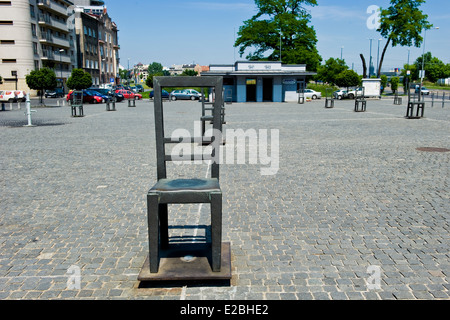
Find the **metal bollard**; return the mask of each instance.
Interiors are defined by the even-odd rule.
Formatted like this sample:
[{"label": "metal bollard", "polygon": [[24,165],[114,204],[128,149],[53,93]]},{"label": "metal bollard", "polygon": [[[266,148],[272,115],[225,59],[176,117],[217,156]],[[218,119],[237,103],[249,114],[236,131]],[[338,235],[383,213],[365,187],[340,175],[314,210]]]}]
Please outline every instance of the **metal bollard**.
[{"label": "metal bollard", "polygon": [[31,110],[31,104],[30,100],[29,95],[28,93],[26,96],[26,104],[27,112],[25,113],[27,116],[28,121],[28,125],[24,125],[27,127],[32,127],[35,125],[32,125],[31,113],[34,112],[38,112],[35,110]]},{"label": "metal bollard", "polygon": [[1,104],[1,111],[6,111],[5,107],[5,103],[3,101]]},{"label": "metal bollard", "polygon": [[444,108],[445,102],[445,91],[443,94],[442,107],[443,108]]}]

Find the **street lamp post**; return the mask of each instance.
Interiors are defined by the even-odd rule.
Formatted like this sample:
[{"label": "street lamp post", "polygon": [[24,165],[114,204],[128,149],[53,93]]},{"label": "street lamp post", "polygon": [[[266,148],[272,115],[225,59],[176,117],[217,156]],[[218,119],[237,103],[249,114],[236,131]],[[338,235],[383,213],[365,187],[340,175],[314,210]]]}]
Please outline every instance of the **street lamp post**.
[{"label": "street lamp post", "polygon": [[64,94],[64,84],[62,72],[62,52],[64,52],[64,49],[60,49],[59,51],[60,55],[60,75],[62,90],[63,96]]},{"label": "street lamp post", "polygon": [[372,41],[375,40],[371,38],[367,40],[371,41],[370,42],[370,55],[369,70],[369,78],[371,77],[372,73],[371,74],[372,66]]},{"label": "street lamp post", "polygon": [[378,46],[377,61],[377,76],[378,78],[381,74],[381,70],[379,70],[379,55],[380,45],[380,41],[382,41],[382,39],[378,39]]},{"label": "street lamp post", "polygon": [[[426,35],[427,29],[424,29],[424,36],[423,49],[422,62],[421,79],[421,89],[423,85],[423,81],[425,74],[424,68],[425,62],[425,53],[426,39]],[[438,30],[439,28],[440,27],[435,27],[430,30]]]}]

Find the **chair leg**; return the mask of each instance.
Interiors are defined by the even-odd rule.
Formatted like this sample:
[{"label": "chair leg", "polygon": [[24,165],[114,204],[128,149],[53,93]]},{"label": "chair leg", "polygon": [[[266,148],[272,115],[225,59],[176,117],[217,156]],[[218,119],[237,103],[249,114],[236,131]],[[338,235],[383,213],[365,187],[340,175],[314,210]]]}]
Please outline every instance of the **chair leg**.
[{"label": "chair leg", "polygon": [[160,233],[161,249],[168,249],[169,245],[168,223],[168,204],[159,204],[159,213]]},{"label": "chair leg", "polygon": [[149,251],[150,273],[157,273],[159,268],[159,212],[158,195],[154,194],[148,194],[147,197],[148,224],[149,247]]},{"label": "chair leg", "polygon": [[221,257],[222,235],[222,193],[211,193],[211,229],[212,247],[212,272],[220,272],[221,266]]}]

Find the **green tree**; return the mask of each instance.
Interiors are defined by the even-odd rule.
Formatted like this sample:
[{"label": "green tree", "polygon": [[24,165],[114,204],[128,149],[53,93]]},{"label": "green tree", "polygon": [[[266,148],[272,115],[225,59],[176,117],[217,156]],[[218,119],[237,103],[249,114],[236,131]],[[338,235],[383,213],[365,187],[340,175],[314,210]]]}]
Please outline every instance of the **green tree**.
[{"label": "green tree", "polygon": [[239,28],[238,37],[235,43],[235,47],[239,47],[240,56],[243,56],[247,49],[254,49],[245,57],[250,60],[257,60],[280,61],[286,64],[306,64],[309,70],[316,71],[322,60],[316,48],[317,40],[316,33],[313,27],[309,26],[311,16],[303,5],[317,6],[317,0],[254,0],[259,12],[250,19],[243,22],[245,24]]},{"label": "green tree", "polygon": [[317,74],[315,77],[316,80],[320,80],[324,82],[326,82],[330,84],[337,84],[336,81],[337,76],[342,72],[348,69],[348,67],[345,62],[345,61],[341,59],[329,58],[325,63],[324,65],[319,66],[317,70]]},{"label": "green tree", "polygon": [[181,76],[197,76],[198,74],[198,72],[194,70],[187,69],[183,71],[180,75]]},{"label": "green tree", "polygon": [[380,18],[380,26],[377,31],[387,40],[386,44],[382,52],[379,65],[377,72],[377,77],[380,77],[381,69],[387,49],[391,43],[393,47],[398,45],[403,46],[411,46],[420,47],[423,40],[423,38],[421,34],[423,29],[429,29],[433,26],[427,21],[428,16],[421,11],[420,7],[426,0],[390,0],[390,6],[386,9],[381,9]]},{"label": "green tree", "polygon": [[398,77],[397,77],[392,77],[390,81],[391,87],[391,88],[394,94],[398,89],[399,79]]},{"label": "green tree", "polygon": [[419,70],[421,70],[423,64],[425,72],[425,77],[431,82],[436,82],[440,79],[446,78],[450,76],[448,64],[447,65],[438,58],[432,56],[431,52],[427,52],[423,57],[423,55],[417,58],[414,64],[415,68],[415,79],[419,79]]},{"label": "green tree", "polygon": [[352,70],[345,70],[338,74],[335,79],[335,84],[340,87],[354,87],[359,85],[360,81],[359,75],[354,71]]},{"label": "green tree", "polygon": [[31,71],[29,75],[26,76],[26,82],[29,88],[34,90],[38,90],[40,95],[40,103],[43,103],[43,96],[44,90],[49,90],[53,89],[57,86],[57,82],[55,73],[52,69],[46,68],[42,68],[40,69]]},{"label": "green tree", "polygon": [[128,70],[124,69],[119,69],[119,77],[122,79],[122,83],[124,79],[125,80],[127,85],[128,83]]},{"label": "green tree", "polygon": [[91,75],[87,72],[86,73],[83,69],[79,68],[80,69],[73,69],[71,75],[68,79],[66,84],[69,89],[77,90],[81,90],[89,88],[92,84],[92,79]]},{"label": "green tree", "polygon": [[150,74],[149,75],[146,80],[146,85],[151,88],[153,88],[153,78],[159,76],[164,76],[164,73],[162,72],[158,72],[160,73]]},{"label": "green tree", "polygon": [[382,90],[381,88],[381,92],[382,94],[387,85],[388,81],[388,77],[386,75],[382,75],[380,76],[381,80],[381,84]]},{"label": "green tree", "polygon": [[162,64],[161,64],[157,62],[153,62],[153,63],[149,65],[148,70],[149,75],[158,74],[156,73],[161,73],[163,72],[163,68]]}]

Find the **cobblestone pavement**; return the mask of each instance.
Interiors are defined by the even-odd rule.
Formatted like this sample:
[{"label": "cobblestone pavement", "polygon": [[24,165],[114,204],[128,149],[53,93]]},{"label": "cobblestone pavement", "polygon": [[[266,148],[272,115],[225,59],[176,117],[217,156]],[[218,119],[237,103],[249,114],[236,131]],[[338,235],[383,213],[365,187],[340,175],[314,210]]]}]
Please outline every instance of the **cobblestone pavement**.
[{"label": "cobblestone pavement", "polygon": [[[334,109],[325,109],[323,99],[302,105],[285,103],[234,104],[226,105],[226,129],[269,129],[279,129],[279,171],[274,175],[261,175],[262,163],[227,164],[221,165],[221,184],[224,195],[223,220],[223,240],[232,244],[232,279],[230,285],[206,285],[140,286],[137,277],[147,255],[146,193],[156,180],[153,103],[138,101],[135,109],[119,103],[116,112],[107,112],[104,105],[86,105],[84,118],[71,118],[69,107],[39,108],[32,116],[35,127],[23,127],[27,122],[24,109],[0,112],[0,194],[0,299],[274,299],[359,299],[450,299],[449,220],[449,152],[428,152],[416,150],[421,147],[450,148],[450,108],[426,107],[424,119],[405,119],[406,105],[394,106],[391,100],[368,100],[367,112],[354,113],[352,101],[337,101]],[[179,240],[181,236],[203,241],[208,235],[208,205],[179,205],[170,207],[171,240]],[[192,129],[201,112],[199,102],[179,102],[166,103],[168,133],[177,128]],[[171,169],[177,177],[190,168],[203,178],[207,173],[207,166],[172,165]]]}]

